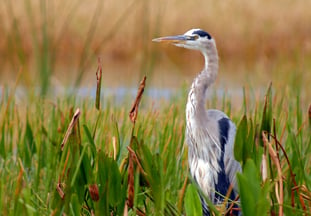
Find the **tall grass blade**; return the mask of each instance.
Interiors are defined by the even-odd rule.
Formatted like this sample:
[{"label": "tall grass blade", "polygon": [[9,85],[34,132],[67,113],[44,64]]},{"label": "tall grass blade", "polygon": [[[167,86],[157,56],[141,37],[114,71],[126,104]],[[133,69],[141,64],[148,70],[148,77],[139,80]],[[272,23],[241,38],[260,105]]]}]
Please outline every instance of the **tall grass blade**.
[{"label": "tall grass blade", "polygon": [[[34,139],[34,137],[29,121],[27,116],[26,125],[26,129],[24,137],[24,156],[25,154],[24,161],[24,165],[28,168],[32,167],[31,166],[31,161],[33,156],[36,152],[36,147]],[[22,152],[20,152],[21,154],[22,156]]]},{"label": "tall grass blade", "polygon": [[87,126],[85,125],[83,125],[83,128],[89,142],[92,155],[92,158],[95,158],[96,156],[96,146],[92,136]]},{"label": "tall grass blade", "polygon": [[121,143],[120,138],[120,133],[117,120],[114,117],[113,119],[113,125],[114,135],[115,145],[115,149],[116,161],[118,161],[119,162],[121,158],[121,150],[120,141]]},{"label": "tall grass blade", "polygon": [[5,130],[5,124],[4,121],[1,127],[2,133],[1,133],[0,148],[0,156],[4,159],[6,159],[6,155],[5,140],[5,133],[6,135]]},{"label": "tall grass blade", "polygon": [[245,87],[243,87],[243,101],[244,115],[247,115],[247,100]]},{"label": "tall grass blade", "polygon": [[[272,83],[270,83],[270,84],[267,91],[265,96],[263,112],[262,116],[261,127],[260,131],[266,131],[268,134],[268,140],[270,139],[269,135],[271,132],[272,114]],[[264,140],[260,139],[261,146],[263,146],[263,141]]]}]

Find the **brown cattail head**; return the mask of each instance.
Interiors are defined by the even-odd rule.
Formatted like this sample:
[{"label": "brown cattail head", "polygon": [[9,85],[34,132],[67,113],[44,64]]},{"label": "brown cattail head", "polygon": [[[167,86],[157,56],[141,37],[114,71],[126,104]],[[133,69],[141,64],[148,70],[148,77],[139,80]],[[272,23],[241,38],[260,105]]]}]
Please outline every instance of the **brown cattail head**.
[{"label": "brown cattail head", "polygon": [[130,120],[134,123],[135,123],[138,113],[138,109],[140,101],[144,91],[145,86],[146,76],[144,76],[144,77],[140,83],[140,84],[135,101],[134,102],[129,114]]},{"label": "brown cattail head", "polygon": [[97,184],[92,184],[90,185],[89,186],[89,191],[91,199],[96,202],[97,201],[99,200],[99,190]]}]

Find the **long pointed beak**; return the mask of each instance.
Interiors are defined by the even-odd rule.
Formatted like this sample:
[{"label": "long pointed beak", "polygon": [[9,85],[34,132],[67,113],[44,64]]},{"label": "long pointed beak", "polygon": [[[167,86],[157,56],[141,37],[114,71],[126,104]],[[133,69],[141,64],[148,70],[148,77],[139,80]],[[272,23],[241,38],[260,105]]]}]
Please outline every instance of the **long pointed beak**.
[{"label": "long pointed beak", "polygon": [[181,35],[178,35],[174,36],[167,36],[153,39],[152,41],[155,42],[161,42],[176,43],[184,43],[188,40],[190,40],[192,39],[188,37],[190,36]]}]

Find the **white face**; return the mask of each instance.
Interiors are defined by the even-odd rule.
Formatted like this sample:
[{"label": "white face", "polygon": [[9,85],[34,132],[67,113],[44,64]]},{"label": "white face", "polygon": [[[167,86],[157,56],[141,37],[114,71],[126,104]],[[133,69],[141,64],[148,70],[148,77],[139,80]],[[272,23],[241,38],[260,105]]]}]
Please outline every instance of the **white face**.
[{"label": "white face", "polygon": [[173,43],[175,46],[187,48],[187,49],[200,50],[206,49],[208,47],[210,43],[214,43],[214,39],[206,32],[200,29],[192,29],[188,31],[182,36],[185,36],[185,40],[183,40],[177,41]]}]

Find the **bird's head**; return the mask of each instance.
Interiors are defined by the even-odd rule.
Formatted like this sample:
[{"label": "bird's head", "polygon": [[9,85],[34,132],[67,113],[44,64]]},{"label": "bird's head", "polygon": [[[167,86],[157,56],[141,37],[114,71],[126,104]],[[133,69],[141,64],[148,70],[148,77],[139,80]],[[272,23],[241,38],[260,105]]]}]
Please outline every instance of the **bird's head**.
[{"label": "bird's head", "polygon": [[156,38],[151,41],[158,42],[167,42],[179,47],[183,47],[189,49],[203,51],[206,49],[208,49],[210,45],[215,45],[215,42],[211,35],[203,30],[199,29],[192,29],[183,34],[184,35],[169,36],[157,38]]}]

